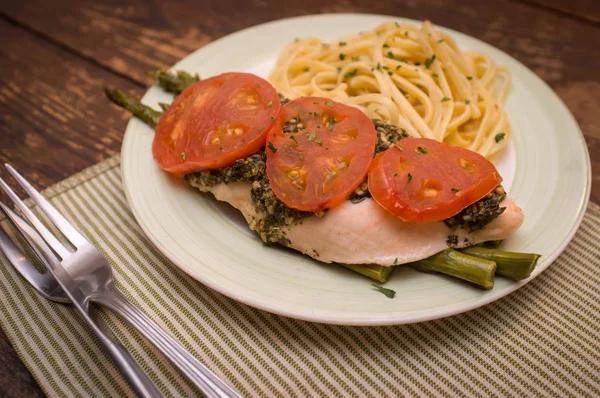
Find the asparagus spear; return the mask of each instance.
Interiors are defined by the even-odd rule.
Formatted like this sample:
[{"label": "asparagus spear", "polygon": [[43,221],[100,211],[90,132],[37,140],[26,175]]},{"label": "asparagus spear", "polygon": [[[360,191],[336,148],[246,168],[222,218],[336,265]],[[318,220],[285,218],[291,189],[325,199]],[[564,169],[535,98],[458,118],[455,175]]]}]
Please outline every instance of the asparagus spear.
[{"label": "asparagus spear", "polygon": [[122,91],[123,90],[105,88],[104,90],[107,97],[114,103],[124,108],[129,111],[151,127],[155,128],[162,113],[151,108],[141,103],[141,101],[137,98],[129,95]]},{"label": "asparagus spear", "polygon": [[383,283],[387,282],[393,270],[393,267],[389,267],[373,264],[345,264],[339,263],[344,267],[368,277],[378,282]]},{"label": "asparagus spear", "polygon": [[406,264],[410,267],[420,271],[431,272],[437,272],[456,277],[467,281],[477,285],[485,289],[489,289],[493,288],[494,282],[494,276],[496,269],[496,264],[495,262],[465,254],[452,249],[448,249],[421,261]]},{"label": "asparagus spear", "polygon": [[496,273],[510,278],[516,280],[520,280],[528,278],[537,264],[540,255],[528,253],[521,253],[505,251],[483,247],[469,247],[460,251],[465,254],[493,261],[497,264]]},{"label": "asparagus spear", "polygon": [[198,74],[193,75],[184,71],[171,72],[160,70],[154,72],[152,71],[147,72],[147,75],[156,79],[160,87],[168,92],[177,94],[181,93],[184,89],[201,80]]}]

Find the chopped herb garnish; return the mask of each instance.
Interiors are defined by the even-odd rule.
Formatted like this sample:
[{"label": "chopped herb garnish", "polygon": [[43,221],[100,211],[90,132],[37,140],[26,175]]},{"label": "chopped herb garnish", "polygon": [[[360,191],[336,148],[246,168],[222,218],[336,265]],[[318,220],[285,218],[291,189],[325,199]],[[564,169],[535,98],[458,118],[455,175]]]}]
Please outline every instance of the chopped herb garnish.
[{"label": "chopped herb garnish", "polygon": [[469,100],[465,100],[465,104],[467,105],[470,104],[471,101]]},{"label": "chopped herb garnish", "polygon": [[329,120],[328,125],[328,129],[331,130],[333,129],[336,123],[335,118],[334,120],[333,118]]},{"label": "chopped herb garnish", "polygon": [[344,46],[348,43],[341,41],[337,44],[339,44],[339,46]]},{"label": "chopped herb garnish", "polygon": [[403,66],[401,65],[397,65],[396,68],[396,70],[398,70]]},{"label": "chopped herb garnish", "polygon": [[441,101],[442,102],[450,101],[450,98],[446,97],[443,97]]},{"label": "chopped herb garnish", "polygon": [[395,291],[381,286],[376,284],[372,284],[372,286],[382,293],[387,297],[391,299],[393,299],[396,293]]},{"label": "chopped herb garnish", "polygon": [[394,177],[398,176],[398,173],[394,173]]},{"label": "chopped herb garnish", "polygon": [[459,192],[460,190],[461,189],[457,188],[454,187],[450,189],[454,192]]},{"label": "chopped herb garnish", "polygon": [[416,154],[417,153],[426,154],[428,153],[428,149],[424,147],[423,147],[420,146],[415,149]]},{"label": "chopped herb garnish", "polygon": [[388,71],[388,75],[391,76],[393,75],[393,72],[392,71]]},{"label": "chopped herb garnish", "polygon": [[304,72],[309,72],[310,70],[310,68],[309,67],[305,67],[304,70]]},{"label": "chopped herb garnish", "polygon": [[415,64],[415,66],[419,66],[422,64],[419,62],[415,62],[414,66]]},{"label": "chopped herb garnish", "polygon": [[344,53],[340,53],[339,55],[339,59],[342,60],[344,60],[346,56]]},{"label": "chopped herb garnish", "polygon": [[394,21],[395,26],[398,27],[401,25],[396,21],[395,23]]},{"label": "chopped herb garnish", "polygon": [[411,173],[408,173],[407,177],[407,181],[410,182],[411,182],[412,178],[412,177]]},{"label": "chopped herb garnish", "polygon": [[435,73],[431,75],[433,76],[431,77],[438,78],[439,76],[439,75]]},{"label": "chopped herb garnish", "polygon": [[318,140],[317,142],[316,140],[316,144],[323,146],[322,145],[322,140]]},{"label": "chopped herb garnish", "polygon": [[438,39],[438,43],[440,43],[444,42],[444,39],[440,39],[439,41]]},{"label": "chopped herb garnish", "polygon": [[183,159],[185,162],[186,158],[186,154],[187,153],[183,152],[181,154],[182,161]]},{"label": "chopped herb garnish", "polygon": [[260,88],[260,84],[259,83],[255,83],[255,87]]},{"label": "chopped herb garnish", "polygon": [[395,148],[401,151],[403,151],[403,150],[402,146],[396,145],[394,145]]},{"label": "chopped herb garnish", "polygon": [[360,60],[360,56],[358,55],[353,57],[352,56],[351,61],[358,61]]},{"label": "chopped herb garnish", "polygon": [[393,265],[397,265],[398,263],[398,258],[395,258],[393,264]]},{"label": "chopped herb garnish", "polygon": [[376,67],[376,69],[381,70],[382,68],[382,66],[380,62],[379,61]]},{"label": "chopped herb garnish", "polygon": [[338,74],[341,72],[342,68],[341,67],[337,67],[337,70]]},{"label": "chopped herb garnish", "polygon": [[495,139],[496,143],[498,143],[505,138],[505,133],[501,132],[501,133],[496,134]]},{"label": "chopped herb garnish", "polygon": [[425,65],[428,70],[432,64],[435,60],[436,58],[435,54],[431,57],[426,59],[425,61]]},{"label": "chopped herb garnish", "polygon": [[276,121],[276,118],[272,116],[271,117],[271,121],[272,123]]},{"label": "chopped herb garnish", "polygon": [[326,106],[333,107],[333,102],[329,101],[326,101],[325,104]]},{"label": "chopped herb garnish", "polygon": [[390,46],[389,45],[384,43],[383,46],[383,48],[389,48]]},{"label": "chopped herb garnish", "polygon": [[267,108],[270,108],[273,104],[273,102],[271,101],[267,104]]},{"label": "chopped herb garnish", "polygon": [[394,55],[392,51],[388,51],[388,52],[387,54],[390,59],[394,59]]},{"label": "chopped herb garnish", "polygon": [[405,33],[405,36],[409,36],[409,32],[407,30]]},{"label": "chopped herb garnish", "polygon": [[259,131],[259,132],[263,130],[264,128],[264,126],[260,126],[260,128],[259,126],[257,130]]},{"label": "chopped herb garnish", "polygon": [[466,76],[467,80],[471,80],[474,78],[471,76]]},{"label": "chopped herb garnish", "polygon": [[315,133],[314,131],[310,133],[308,140],[310,143],[310,141],[314,141],[316,137],[316,131]]},{"label": "chopped herb garnish", "polygon": [[271,143],[273,142],[268,142],[268,147],[273,153],[277,152],[277,150],[273,144]]},{"label": "chopped herb garnish", "polygon": [[294,135],[290,135],[290,136],[289,138],[297,143],[298,143],[298,142]]},{"label": "chopped herb garnish", "polygon": [[348,79],[356,75],[358,71],[357,69],[352,70],[354,71],[348,72],[344,75],[344,79]]},{"label": "chopped herb garnish", "polygon": [[319,105],[319,102],[316,101],[312,103],[315,105]]}]

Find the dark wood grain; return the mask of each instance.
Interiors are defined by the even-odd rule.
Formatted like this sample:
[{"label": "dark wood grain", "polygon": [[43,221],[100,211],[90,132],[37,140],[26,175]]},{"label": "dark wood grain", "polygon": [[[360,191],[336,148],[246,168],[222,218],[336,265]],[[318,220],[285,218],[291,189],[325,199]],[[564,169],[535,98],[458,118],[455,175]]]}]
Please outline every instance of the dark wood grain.
[{"label": "dark wood grain", "polygon": [[[32,0],[25,2],[13,2],[5,8],[10,18],[92,60],[103,67],[128,76],[139,82],[149,82],[143,74],[146,70],[170,66],[182,57],[212,40],[246,27],[276,19],[314,13],[337,12],[361,12],[380,13],[432,21],[479,38],[507,52],[529,67],[550,85],[565,102],[581,126],[591,155],[593,171],[592,200],[600,203],[600,112],[589,112],[600,105],[600,83],[597,72],[600,68],[600,57],[592,56],[600,47],[600,27],[523,1],[491,0],[486,2],[455,0],[427,0],[372,2],[357,4],[344,0],[307,0],[278,7],[276,1],[188,0],[175,0],[157,3],[139,0],[116,1],[99,3],[89,0],[61,0],[58,4],[41,0]],[[581,0],[578,4],[590,4],[589,0]]]},{"label": "dark wood grain", "polygon": [[[380,13],[422,20],[426,19],[479,38],[503,50],[527,65],[554,89],[574,114],[584,133],[592,159],[593,175],[592,200],[600,202],[600,83],[600,57],[595,55],[600,47],[600,2],[593,0],[564,1],[558,0],[395,0],[375,2],[362,2],[347,0],[306,0],[284,3],[277,0],[173,0],[169,1],[111,0],[100,2],[92,0],[24,0],[0,3],[0,162],[10,162],[39,188],[44,188],[119,151],[122,135],[128,115],[106,102],[101,91],[103,85],[118,86],[141,94],[149,80],[144,74],[145,70],[168,67],[184,56],[211,41],[243,28],[282,18],[315,13],[344,12]],[[43,395],[0,331],[0,396],[23,397]]]},{"label": "dark wood grain", "polygon": [[575,1],[559,0],[518,0],[528,3],[540,6],[566,15],[573,16],[592,23],[600,24],[600,1],[596,0],[579,0]]},{"label": "dark wood grain", "polygon": [[[101,87],[107,85],[119,86],[125,89],[137,89],[138,94],[142,92],[140,87],[92,65],[67,51],[61,50],[39,38],[15,26],[0,20],[0,77],[0,135],[2,142],[0,150],[0,162],[10,162],[39,188],[44,188],[84,168],[109,157],[119,151],[124,128],[128,115],[114,107],[105,98]],[[6,175],[5,171],[0,171],[0,175]]]}]

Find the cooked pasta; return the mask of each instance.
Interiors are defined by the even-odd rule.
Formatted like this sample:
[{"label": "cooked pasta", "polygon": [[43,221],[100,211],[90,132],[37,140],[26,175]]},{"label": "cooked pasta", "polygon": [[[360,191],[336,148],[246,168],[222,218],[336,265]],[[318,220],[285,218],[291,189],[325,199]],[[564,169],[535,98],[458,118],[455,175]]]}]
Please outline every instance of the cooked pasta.
[{"label": "cooked pasta", "polygon": [[310,95],[327,97],[339,102],[358,107],[370,117],[387,120],[405,130],[410,136],[430,138],[467,148],[489,157],[500,151],[509,140],[511,129],[503,104],[511,84],[511,76],[508,70],[498,65],[486,54],[474,51],[461,51],[450,35],[436,30],[429,21],[425,21],[420,28],[407,24],[387,22],[368,32],[364,32],[327,43],[315,38],[296,39],[282,51],[268,79],[281,94],[291,99]]}]

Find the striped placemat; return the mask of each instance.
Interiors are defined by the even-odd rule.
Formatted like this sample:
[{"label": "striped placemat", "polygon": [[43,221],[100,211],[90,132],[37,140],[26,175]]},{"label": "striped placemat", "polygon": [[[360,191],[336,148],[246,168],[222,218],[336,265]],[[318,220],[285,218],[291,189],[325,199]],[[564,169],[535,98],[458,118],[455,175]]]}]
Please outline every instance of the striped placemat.
[{"label": "striped placemat", "polygon": [[[68,179],[44,192],[110,259],[120,289],[162,326],[168,329],[217,374],[232,384],[245,396],[283,397],[308,396],[378,397],[393,396],[600,396],[600,206],[591,203],[575,238],[556,262],[534,281],[505,298],[479,309],[449,318],[417,324],[389,327],[341,327],[297,321],[250,308],[214,292],[187,276],[158,253],[146,239],[130,212],[121,186],[118,157],[114,157]],[[0,324],[23,361],[49,397],[101,397],[134,396],[129,387],[75,311],[68,306],[53,303],[39,296],[0,255]],[[166,396],[197,396],[199,392],[128,325],[112,314],[102,312],[102,316]]]}]

